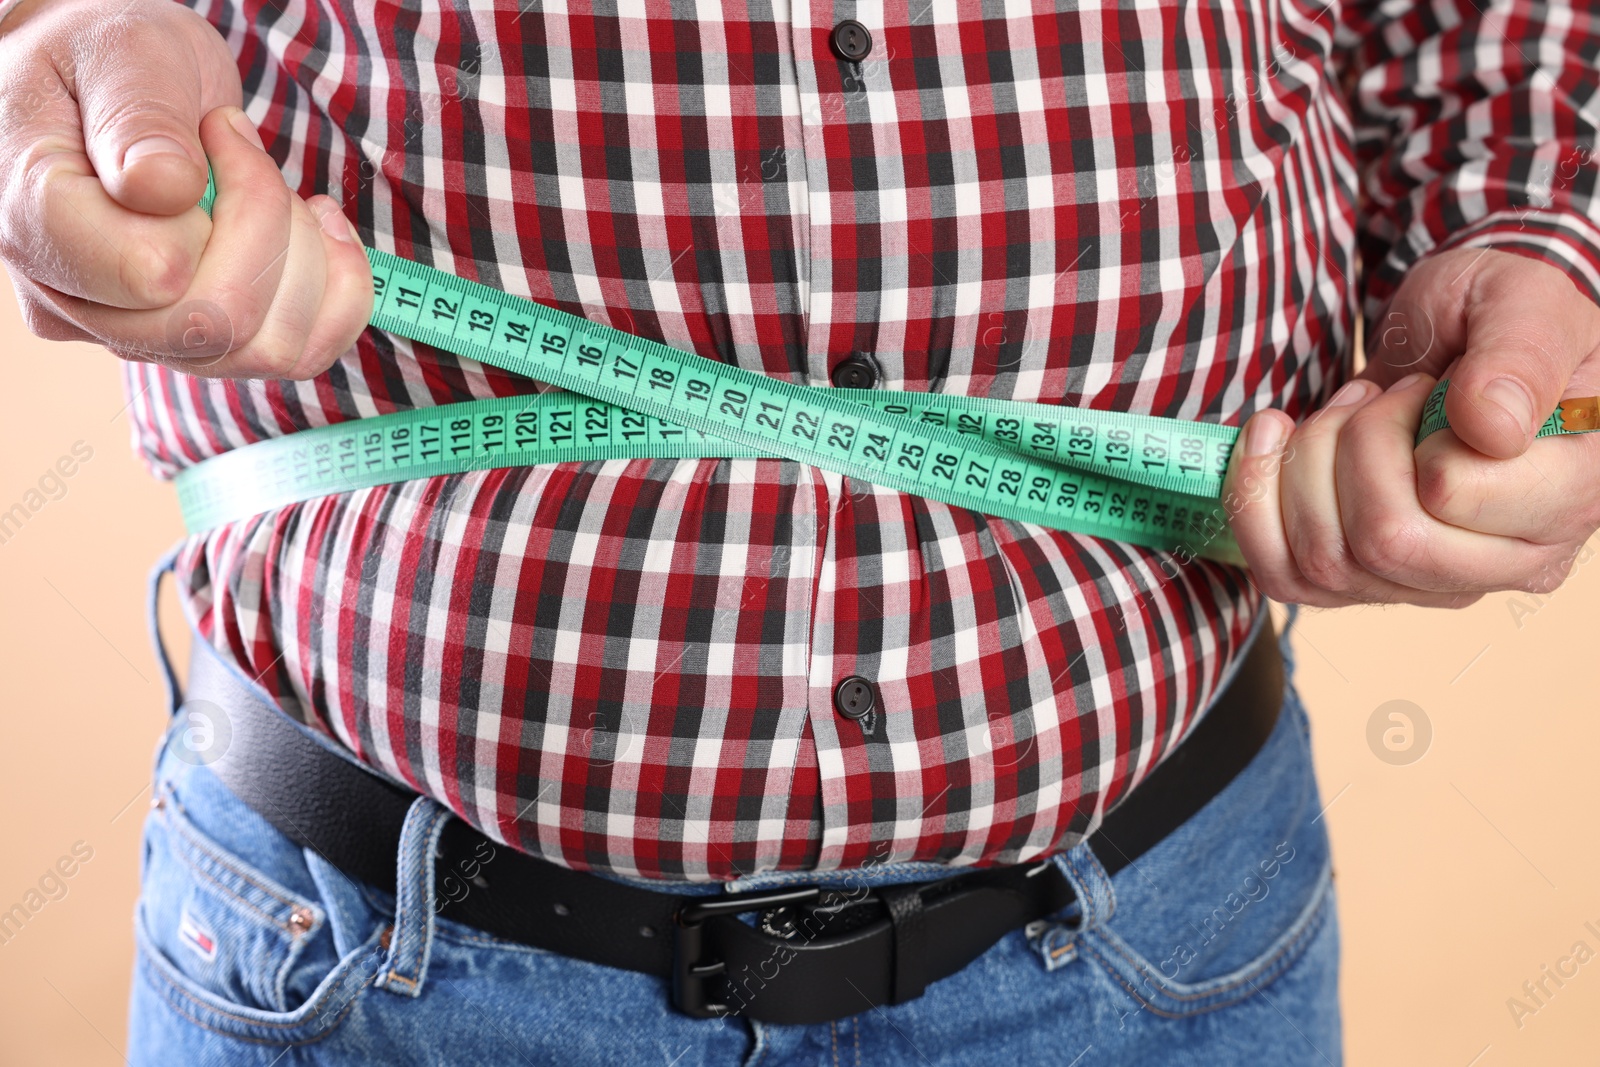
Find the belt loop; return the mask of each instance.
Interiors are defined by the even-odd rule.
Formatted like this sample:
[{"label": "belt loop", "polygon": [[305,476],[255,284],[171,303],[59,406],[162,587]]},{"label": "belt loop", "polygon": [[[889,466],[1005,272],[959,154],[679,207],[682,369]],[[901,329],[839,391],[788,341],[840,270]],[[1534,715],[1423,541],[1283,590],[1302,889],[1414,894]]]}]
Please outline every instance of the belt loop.
[{"label": "belt loop", "polygon": [[1069,884],[1075,895],[1078,914],[1068,919],[1030,924],[1028,934],[1030,944],[1039,955],[1047,971],[1053,971],[1071,963],[1078,957],[1078,935],[1109,921],[1116,911],[1115,891],[1109,875],[1087,842],[1081,842],[1070,850],[1054,854],[1047,862],[1055,865]]},{"label": "belt loop", "polygon": [[1075,893],[1081,909],[1081,928],[1088,929],[1108,922],[1116,912],[1116,898],[1111,878],[1087,842],[1081,842],[1073,848],[1052,858],[1067,879]]},{"label": "belt loop", "polygon": [[159,600],[161,584],[164,577],[174,570],[177,556],[183,545],[180,541],[158,560],[151,572],[148,580],[147,609],[148,626],[164,684],[169,716],[175,714],[183,702],[183,695],[161,632],[159,614]]},{"label": "belt loop", "polygon": [[433,942],[435,926],[435,872],[438,845],[449,811],[428,797],[419,797],[409,808],[402,827],[398,856],[396,912],[386,958],[375,986],[414,998],[421,994]]}]

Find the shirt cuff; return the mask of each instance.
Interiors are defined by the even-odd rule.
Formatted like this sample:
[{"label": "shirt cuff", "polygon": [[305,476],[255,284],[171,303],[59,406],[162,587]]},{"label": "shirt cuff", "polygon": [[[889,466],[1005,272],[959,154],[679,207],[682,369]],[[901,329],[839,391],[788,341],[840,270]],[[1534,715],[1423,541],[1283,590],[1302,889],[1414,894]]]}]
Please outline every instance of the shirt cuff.
[{"label": "shirt cuff", "polygon": [[1431,255],[1459,248],[1484,248],[1516,254],[1555,266],[1568,276],[1576,287],[1596,303],[1600,305],[1600,226],[1585,216],[1571,211],[1546,211],[1520,208],[1493,213],[1447,236],[1425,254]]}]

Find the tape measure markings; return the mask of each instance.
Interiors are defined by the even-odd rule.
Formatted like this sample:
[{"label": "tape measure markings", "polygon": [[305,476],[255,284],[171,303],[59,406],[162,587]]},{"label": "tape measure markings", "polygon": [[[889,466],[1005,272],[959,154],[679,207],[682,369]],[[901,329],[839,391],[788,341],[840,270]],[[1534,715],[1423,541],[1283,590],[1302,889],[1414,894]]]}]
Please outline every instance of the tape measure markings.
[{"label": "tape measure markings", "polygon": [[[1155,416],[945,394],[823,388],[797,384],[678,350],[369,247],[374,293],[371,326],[560,388],[560,392],[441,405],[316,428],[232,450],[181,472],[177,480],[186,523],[192,532],[317,496],[408,479],[504,466],[624,458],[786,458],[987,514],[1241,563],[1217,499],[1238,428]],[[1593,430],[1595,405],[1564,400],[1539,435]],[[1417,441],[1445,426],[1442,380],[1428,400]],[[210,180],[201,206],[209,212],[216,190]],[[1579,410],[1587,411],[1586,429],[1570,428]]]}]

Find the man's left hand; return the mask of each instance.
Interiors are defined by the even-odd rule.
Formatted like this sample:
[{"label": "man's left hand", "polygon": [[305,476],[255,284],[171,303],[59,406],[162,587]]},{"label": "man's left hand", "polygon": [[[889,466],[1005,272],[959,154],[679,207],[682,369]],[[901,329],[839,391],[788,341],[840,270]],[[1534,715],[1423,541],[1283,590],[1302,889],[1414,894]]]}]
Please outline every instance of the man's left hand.
[{"label": "man's left hand", "polygon": [[[1461,607],[1496,589],[1551,592],[1563,582],[1583,545],[1600,524],[1600,434],[1534,440],[1533,435],[1563,397],[1600,394],[1600,308],[1559,269],[1534,259],[1493,250],[1462,249],[1431,256],[1411,269],[1368,347],[1366,369],[1298,428],[1283,411],[1263,410],[1246,422],[1223,488],[1231,525],[1258,588],[1274,600],[1330,607],[1367,601]],[[1413,446],[1426,397],[1441,374],[1452,381],[1445,401],[1450,427]]]}]

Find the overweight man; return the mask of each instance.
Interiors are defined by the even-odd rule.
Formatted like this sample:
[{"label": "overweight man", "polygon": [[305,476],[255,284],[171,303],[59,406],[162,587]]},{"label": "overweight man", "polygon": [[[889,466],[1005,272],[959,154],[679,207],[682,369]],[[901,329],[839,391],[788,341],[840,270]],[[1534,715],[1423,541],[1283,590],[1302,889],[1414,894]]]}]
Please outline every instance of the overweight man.
[{"label": "overweight man", "polygon": [[[538,381],[376,327],[369,248],[795,386],[998,399],[1241,427],[1219,508],[1246,565],[1005,518],[792,459],[625,455],[459,471],[320,495],[192,531],[163,562],[198,640],[159,753],[145,834],[128,1060],[136,1064],[1339,1063],[1338,940],[1329,856],[1305,720],[1267,604],[1464,606],[1490,590],[1552,591],[1600,520],[1600,436],[1534,439],[1561,399],[1600,394],[1599,12],[1585,0],[828,0],[15,0],[0,4],[0,252],[35,335],[99,343],[122,362],[137,452],[160,478],[308,429],[546,390]],[[1446,376],[1449,429],[1415,441],[1427,397]]]}]

